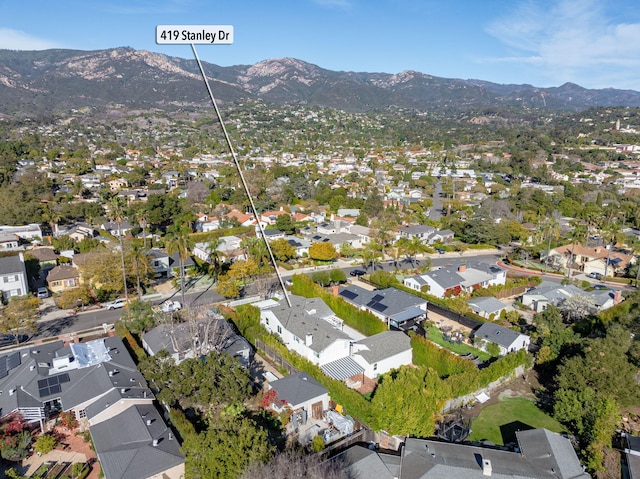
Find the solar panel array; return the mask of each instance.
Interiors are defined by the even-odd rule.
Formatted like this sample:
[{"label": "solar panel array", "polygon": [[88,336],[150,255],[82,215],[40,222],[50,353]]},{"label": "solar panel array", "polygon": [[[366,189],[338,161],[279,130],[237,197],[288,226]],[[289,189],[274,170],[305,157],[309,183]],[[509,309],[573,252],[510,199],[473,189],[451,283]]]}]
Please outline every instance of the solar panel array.
[{"label": "solar panel array", "polygon": [[19,352],[16,352],[6,355],[0,357],[0,378],[6,377],[11,369],[15,368],[21,364],[21,357]]},{"label": "solar panel array", "polygon": [[347,290],[344,290],[340,291],[339,295],[344,297],[350,300],[352,300],[358,296],[357,294],[351,291]]},{"label": "solar panel array", "polygon": [[38,383],[39,395],[41,398],[55,394],[61,393],[61,384],[65,383],[70,381],[69,375],[65,373],[39,380]]}]

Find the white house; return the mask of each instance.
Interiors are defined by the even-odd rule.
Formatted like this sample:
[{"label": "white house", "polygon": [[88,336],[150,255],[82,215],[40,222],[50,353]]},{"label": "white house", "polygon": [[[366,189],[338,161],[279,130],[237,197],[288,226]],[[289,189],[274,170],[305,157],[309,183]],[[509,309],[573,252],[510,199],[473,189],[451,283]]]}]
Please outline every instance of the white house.
[{"label": "white house", "polygon": [[5,300],[15,296],[22,296],[27,294],[29,290],[28,285],[26,271],[23,254],[19,253],[15,255],[3,257],[0,257],[0,292]]},{"label": "white house", "polygon": [[522,349],[528,349],[530,342],[529,336],[493,323],[486,322],[473,332],[473,337],[497,344],[500,349],[500,355],[505,355],[511,352],[515,352]]},{"label": "white house", "polygon": [[260,322],[268,331],[278,335],[287,347],[315,364],[321,365],[349,355],[349,350],[352,338],[342,331],[342,322],[320,298],[304,298],[290,294],[291,308],[285,303],[261,311],[261,318]]},{"label": "white house", "polygon": [[269,385],[271,390],[275,391],[276,395],[270,406],[275,411],[279,412],[289,407],[293,413],[297,413],[302,412],[304,416],[302,423],[306,423],[307,416],[316,419],[322,419],[323,411],[328,410],[330,398],[328,390],[309,374],[303,371],[272,382]]},{"label": "white house", "polygon": [[483,263],[460,265],[457,270],[449,269],[442,269],[411,277],[404,279],[404,285],[417,291],[422,291],[426,285],[428,293],[439,298],[444,298],[448,293],[456,296],[462,292],[470,293],[475,289],[488,287],[494,285],[504,285],[506,282],[506,270],[494,265]]},{"label": "white house", "polygon": [[412,353],[411,340],[409,336],[403,332],[397,331],[386,331],[381,333],[371,336],[354,343],[351,357],[360,365],[364,368],[364,375],[371,378],[384,374],[403,365],[407,365],[412,363]]}]

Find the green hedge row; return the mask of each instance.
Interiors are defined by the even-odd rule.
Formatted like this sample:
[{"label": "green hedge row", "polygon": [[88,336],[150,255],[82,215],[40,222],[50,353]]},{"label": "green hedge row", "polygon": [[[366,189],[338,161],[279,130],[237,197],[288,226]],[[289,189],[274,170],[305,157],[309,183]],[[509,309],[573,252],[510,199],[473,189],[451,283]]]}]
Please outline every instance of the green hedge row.
[{"label": "green hedge row", "polygon": [[115,333],[121,338],[132,356],[136,361],[138,363],[143,360],[147,357],[146,353],[133,336],[127,327],[125,323],[121,320],[117,320],[114,324]]}]

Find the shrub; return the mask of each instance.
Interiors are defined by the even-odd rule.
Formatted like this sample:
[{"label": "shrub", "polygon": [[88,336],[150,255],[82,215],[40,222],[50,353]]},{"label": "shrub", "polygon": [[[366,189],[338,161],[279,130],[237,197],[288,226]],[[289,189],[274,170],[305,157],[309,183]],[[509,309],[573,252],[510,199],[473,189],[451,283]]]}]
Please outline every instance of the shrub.
[{"label": "shrub", "polygon": [[35,442],[34,447],[35,451],[41,454],[46,454],[52,451],[56,445],[57,441],[55,437],[49,434],[43,434],[38,436]]},{"label": "shrub", "polygon": [[317,453],[323,450],[325,446],[324,438],[320,435],[313,437],[313,439],[311,445],[313,452]]}]

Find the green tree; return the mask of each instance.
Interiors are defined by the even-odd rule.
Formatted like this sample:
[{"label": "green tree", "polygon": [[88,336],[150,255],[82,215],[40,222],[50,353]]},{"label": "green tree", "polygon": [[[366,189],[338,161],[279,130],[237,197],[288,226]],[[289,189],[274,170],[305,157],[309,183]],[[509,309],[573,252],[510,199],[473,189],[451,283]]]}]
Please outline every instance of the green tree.
[{"label": "green tree", "polygon": [[0,311],[0,332],[14,335],[17,345],[19,341],[18,335],[26,333],[35,333],[37,329],[36,326],[36,321],[39,305],[39,300],[30,295],[24,296],[15,296],[10,299],[8,304]]},{"label": "green tree", "polygon": [[185,221],[178,221],[168,230],[166,248],[169,255],[178,254],[179,260],[182,305],[186,304],[185,303],[185,262],[189,254],[189,245],[188,245],[190,229],[189,224]]},{"label": "green tree", "polygon": [[46,454],[52,451],[57,443],[56,439],[53,435],[47,434],[42,434],[37,437],[34,446],[35,451],[40,454]]},{"label": "green tree", "polygon": [[286,234],[291,234],[295,233],[295,225],[291,215],[283,214],[276,217],[275,225],[276,229],[280,230]]},{"label": "green tree", "polygon": [[193,479],[231,478],[238,478],[250,464],[268,462],[273,456],[275,448],[268,443],[266,431],[256,425],[254,421],[245,417],[237,419],[227,416],[223,416],[216,421],[210,424],[207,430],[201,433],[188,436],[183,443],[182,450],[186,457],[185,464],[185,475]]}]

